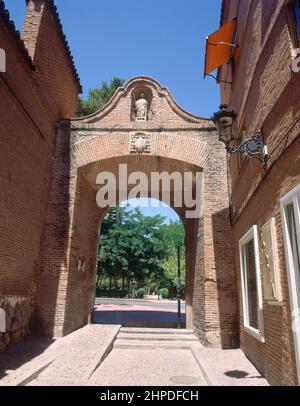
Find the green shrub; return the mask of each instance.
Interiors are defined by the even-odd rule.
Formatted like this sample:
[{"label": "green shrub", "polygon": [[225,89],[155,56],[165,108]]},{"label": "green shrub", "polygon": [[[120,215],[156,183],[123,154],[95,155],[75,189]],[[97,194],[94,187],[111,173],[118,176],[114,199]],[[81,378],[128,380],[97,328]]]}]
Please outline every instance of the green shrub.
[{"label": "green shrub", "polygon": [[120,299],[127,297],[129,292],[127,291],[129,290],[117,290],[115,289],[111,290],[107,289],[103,289],[97,288],[96,291],[96,297],[99,298],[122,298]]},{"label": "green shrub", "polygon": [[136,293],[136,297],[139,299],[143,299],[145,294],[145,289],[143,288],[141,288],[137,290]]},{"label": "green shrub", "polygon": [[160,292],[162,299],[167,299],[169,296],[169,290],[166,288],[164,288],[160,290]]}]

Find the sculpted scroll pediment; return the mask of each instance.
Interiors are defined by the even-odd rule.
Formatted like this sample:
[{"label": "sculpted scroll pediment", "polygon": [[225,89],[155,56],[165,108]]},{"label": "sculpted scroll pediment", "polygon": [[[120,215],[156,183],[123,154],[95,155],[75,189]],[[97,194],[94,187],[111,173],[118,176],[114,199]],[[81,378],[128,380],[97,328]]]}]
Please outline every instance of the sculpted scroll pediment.
[{"label": "sculpted scroll pediment", "polygon": [[176,103],[168,89],[162,86],[156,80],[146,77],[140,77],[130,80],[125,87],[118,89],[109,103],[100,110],[89,116],[71,120],[75,123],[80,122],[83,124],[93,124],[98,123],[102,125],[109,124],[118,124],[122,125],[132,123],[144,123],[149,122],[165,124],[172,123],[184,124],[188,123],[193,124],[201,124],[211,126],[211,120],[199,117],[187,112]]}]

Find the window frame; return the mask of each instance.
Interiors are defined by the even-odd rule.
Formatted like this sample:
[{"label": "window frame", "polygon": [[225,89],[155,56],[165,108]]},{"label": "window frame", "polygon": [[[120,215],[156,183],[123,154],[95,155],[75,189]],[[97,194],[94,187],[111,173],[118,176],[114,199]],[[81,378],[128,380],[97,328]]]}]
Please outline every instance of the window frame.
[{"label": "window frame", "polygon": [[[260,342],[265,343],[264,327],[263,312],[263,305],[262,282],[260,264],[260,253],[258,233],[258,227],[255,225],[250,228],[250,229],[239,241],[240,264],[241,278],[242,298],[243,310],[243,314],[244,330],[251,335],[260,341]],[[255,269],[257,290],[258,300],[258,319],[259,329],[256,329],[250,325],[249,314],[249,307],[248,294],[247,283],[246,279],[247,271],[245,263],[245,247],[252,239],[254,244],[254,249]]]},{"label": "window frame", "polygon": [[[285,259],[287,271],[290,301],[290,305],[292,316],[292,323],[295,323],[299,331],[300,321],[300,316],[299,312],[300,304],[300,274],[296,267],[292,249],[292,245],[288,222],[287,209],[290,205],[293,205],[296,223],[296,231],[298,249],[300,253],[300,185],[298,185],[280,200],[283,235],[284,239]],[[296,362],[298,374],[298,380],[300,386],[300,332],[293,328],[293,332],[295,351]]]}]

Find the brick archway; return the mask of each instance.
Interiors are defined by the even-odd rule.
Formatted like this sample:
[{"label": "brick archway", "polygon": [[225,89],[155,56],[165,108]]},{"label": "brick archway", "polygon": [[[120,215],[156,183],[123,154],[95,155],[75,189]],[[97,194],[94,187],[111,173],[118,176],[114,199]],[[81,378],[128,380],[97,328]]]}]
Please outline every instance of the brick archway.
[{"label": "brick archway", "polygon": [[[186,228],[187,262],[187,309],[188,327],[194,329],[204,343],[220,344],[228,348],[237,344],[237,321],[235,276],[233,260],[227,184],[227,170],[226,153],[218,141],[214,126],[211,121],[187,113],[176,104],[168,90],[150,78],[140,77],[130,81],[125,88],[118,90],[110,103],[101,110],[90,116],[63,122],[57,135],[56,150],[48,221],[41,255],[37,315],[45,333],[57,336],[64,335],[89,322],[93,302],[97,229],[97,225],[103,212],[97,208],[95,179],[99,171],[115,171],[120,163],[129,164],[130,171],[159,172],[203,172],[202,204],[198,219],[190,220],[184,216],[186,208],[182,208],[181,217]],[[148,120],[141,122],[134,121],[133,98],[140,90],[146,88],[151,97]],[[138,132],[146,133],[150,147],[142,154],[136,154],[131,145],[132,135]],[[88,265],[83,273],[77,271],[77,261],[83,257]]]}]

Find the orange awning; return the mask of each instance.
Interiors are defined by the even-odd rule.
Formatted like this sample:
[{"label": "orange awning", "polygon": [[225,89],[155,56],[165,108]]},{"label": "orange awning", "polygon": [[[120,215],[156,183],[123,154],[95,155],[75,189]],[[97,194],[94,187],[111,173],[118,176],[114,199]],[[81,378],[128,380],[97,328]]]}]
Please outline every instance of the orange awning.
[{"label": "orange awning", "polygon": [[209,74],[222,65],[228,63],[231,58],[235,32],[236,26],[236,19],[230,21],[223,26],[218,30],[212,34],[207,38],[206,48],[205,69],[205,76]]}]

